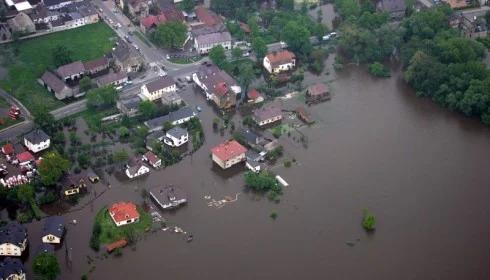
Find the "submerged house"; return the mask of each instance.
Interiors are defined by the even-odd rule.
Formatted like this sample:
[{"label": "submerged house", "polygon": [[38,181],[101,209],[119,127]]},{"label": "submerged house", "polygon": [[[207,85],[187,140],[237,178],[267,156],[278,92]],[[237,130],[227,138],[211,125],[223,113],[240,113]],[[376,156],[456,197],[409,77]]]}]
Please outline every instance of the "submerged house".
[{"label": "submerged house", "polygon": [[61,185],[63,195],[66,197],[78,194],[86,190],[86,182],[84,176],[80,174],[66,174],[61,180],[59,184]]},{"label": "submerged house", "polygon": [[312,104],[317,103],[328,100],[332,97],[331,96],[328,88],[326,84],[321,83],[318,83],[308,87],[306,91],[306,101],[304,101],[308,104]]},{"label": "submerged house", "polygon": [[153,188],[150,192],[150,196],[153,200],[162,210],[166,210],[175,208],[187,203],[187,195],[183,192],[181,188],[174,186],[170,185],[170,186],[159,187]]},{"label": "submerged house", "polygon": [[134,158],[128,163],[126,167],[125,174],[131,179],[141,176],[150,172],[150,171],[149,167],[145,164],[142,157],[138,157]]},{"label": "submerged house", "polygon": [[42,243],[56,244],[60,244],[64,235],[65,231],[65,227],[64,218],[61,216],[51,216],[45,219],[42,234]]},{"label": "submerged house", "polygon": [[26,275],[24,267],[20,259],[16,258],[7,257],[2,261],[0,263],[0,279],[3,280],[26,280]]},{"label": "submerged house", "polygon": [[27,230],[24,226],[17,222],[9,222],[4,226],[0,228],[0,256],[11,256],[20,257],[26,249],[28,243],[27,234]]},{"label": "submerged house", "polygon": [[236,141],[232,140],[221,144],[211,149],[212,156],[212,160],[219,166],[223,169],[229,168],[236,164],[237,164],[246,160],[246,155],[247,149]]}]

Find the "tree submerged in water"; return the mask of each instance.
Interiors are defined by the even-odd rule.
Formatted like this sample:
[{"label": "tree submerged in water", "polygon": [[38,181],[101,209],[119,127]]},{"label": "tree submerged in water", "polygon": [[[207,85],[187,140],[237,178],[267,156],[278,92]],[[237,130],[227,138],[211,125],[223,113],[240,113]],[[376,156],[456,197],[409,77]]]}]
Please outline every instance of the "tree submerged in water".
[{"label": "tree submerged in water", "polygon": [[376,220],[375,216],[367,209],[364,209],[363,214],[363,218],[362,225],[365,230],[369,232],[373,231],[375,230]]}]

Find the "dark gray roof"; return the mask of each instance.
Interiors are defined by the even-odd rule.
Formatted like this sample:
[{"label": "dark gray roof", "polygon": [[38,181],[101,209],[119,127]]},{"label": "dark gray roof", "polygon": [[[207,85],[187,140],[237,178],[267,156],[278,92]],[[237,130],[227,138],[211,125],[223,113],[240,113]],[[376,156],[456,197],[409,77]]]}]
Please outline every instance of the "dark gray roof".
[{"label": "dark gray roof", "polygon": [[165,77],[160,77],[156,80],[148,83],[146,85],[147,88],[150,93],[153,92],[169,87],[175,84],[175,82],[172,77],[167,76],[163,76]]},{"label": "dark gray roof", "polygon": [[0,229],[0,244],[7,243],[11,243],[19,246],[24,242],[27,237],[27,231],[25,227],[17,222],[9,222],[8,224],[1,228]]},{"label": "dark gray roof", "polygon": [[9,276],[13,275],[17,275],[25,273],[24,271],[24,267],[22,263],[19,259],[15,258],[7,257],[1,262],[0,263],[0,279],[10,279]]},{"label": "dark gray roof", "polygon": [[37,254],[44,253],[54,253],[55,250],[53,245],[48,243],[43,243],[38,247]]},{"label": "dark gray roof", "polygon": [[167,130],[167,134],[172,136],[176,138],[181,138],[183,136],[188,134],[188,131],[186,129],[176,126],[178,127],[174,127],[168,131]]},{"label": "dark gray roof", "polygon": [[123,80],[126,78],[127,78],[127,73],[123,71],[119,71],[121,72],[111,72],[98,78],[96,82],[102,86],[108,85],[114,82],[118,81]]},{"label": "dark gray roof", "polygon": [[261,141],[261,137],[259,135],[252,131],[247,129],[248,130],[243,130],[242,133],[243,137],[244,137],[246,142],[253,145],[259,144],[257,143]]},{"label": "dark gray roof", "polygon": [[50,71],[45,71],[43,75],[42,74],[41,79],[45,85],[46,85],[53,90],[58,93],[62,91],[66,86],[63,81]]},{"label": "dark gray roof", "polygon": [[60,77],[65,77],[81,73],[85,72],[84,64],[80,61],[76,61],[65,65],[60,66],[56,71]]},{"label": "dark gray roof", "polygon": [[161,130],[160,131],[156,131],[149,134],[146,138],[146,143],[148,144],[152,144],[152,141],[156,140],[161,141],[165,136],[165,132]]},{"label": "dark gray roof", "polygon": [[80,16],[85,17],[97,14],[97,12],[93,6],[91,5],[89,1],[82,1],[80,2],[74,2],[68,5],[64,6],[61,10],[62,12],[69,13],[78,13]]},{"label": "dark gray roof", "polygon": [[44,222],[43,231],[42,236],[51,235],[55,236],[61,239],[63,235],[65,230],[65,225],[63,217],[59,216],[51,216],[47,218],[46,218]]},{"label": "dark gray roof", "polygon": [[141,102],[142,101],[140,97],[136,96],[137,97],[131,97],[133,98],[119,100],[119,101],[126,109],[130,110],[135,109],[139,109],[139,105]]},{"label": "dark gray roof", "polygon": [[253,114],[255,119],[259,121],[263,121],[282,115],[282,111],[280,107],[279,106],[274,104],[271,104],[254,110]]},{"label": "dark gray roof", "polygon": [[260,163],[257,161],[252,160],[248,159],[247,159],[246,163],[252,167],[255,168],[258,166],[260,166]]},{"label": "dark gray roof", "polygon": [[247,159],[251,161],[255,161],[256,162],[261,160],[262,158],[262,156],[256,152],[250,149],[245,153]]},{"label": "dark gray roof", "polygon": [[24,135],[24,138],[31,143],[35,144],[43,142],[49,140],[47,139],[51,139],[49,137],[43,130],[39,129],[36,129]]},{"label": "dark gray roof", "polygon": [[145,126],[146,124],[150,129],[154,129],[159,127],[163,127],[163,124],[167,122],[173,122],[182,119],[194,116],[196,114],[191,107],[184,107],[179,109],[164,116],[152,119],[145,122]]},{"label": "dark gray roof", "polygon": [[187,199],[187,196],[181,188],[175,186],[169,185],[170,186],[158,187],[154,188],[150,190],[150,195],[161,207],[165,209],[177,207],[181,204],[186,203]]},{"label": "dark gray roof", "polygon": [[127,166],[128,170],[128,171],[131,175],[135,175],[139,170],[142,166],[146,166],[146,165],[143,161],[141,156],[138,156],[131,159]]}]

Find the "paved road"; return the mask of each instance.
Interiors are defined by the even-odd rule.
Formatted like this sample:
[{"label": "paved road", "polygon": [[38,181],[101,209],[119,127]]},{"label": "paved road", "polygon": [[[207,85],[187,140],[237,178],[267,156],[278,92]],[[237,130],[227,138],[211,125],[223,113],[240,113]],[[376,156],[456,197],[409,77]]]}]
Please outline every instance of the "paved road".
[{"label": "paved road", "polygon": [[479,8],[464,10],[460,12],[464,15],[464,16],[469,18],[476,17],[484,16],[488,10],[489,11],[490,11],[490,7],[488,6],[483,6]]},{"label": "paved road", "polygon": [[58,120],[66,117],[83,111],[87,109],[86,104],[87,103],[86,99],[82,99],[82,100],[74,102],[63,107],[51,111],[51,114],[54,116],[55,120]]}]

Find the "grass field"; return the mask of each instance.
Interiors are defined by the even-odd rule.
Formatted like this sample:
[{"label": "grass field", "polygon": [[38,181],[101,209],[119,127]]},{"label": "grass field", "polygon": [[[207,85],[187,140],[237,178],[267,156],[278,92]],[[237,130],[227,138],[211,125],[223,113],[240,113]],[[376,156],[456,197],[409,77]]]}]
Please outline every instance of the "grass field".
[{"label": "grass field", "polygon": [[151,216],[147,213],[140,207],[138,207],[138,211],[140,215],[140,220],[139,222],[119,227],[117,227],[110,216],[108,211],[106,207],[97,214],[96,218],[96,222],[100,223],[101,227],[101,233],[99,239],[101,245],[111,243],[126,237],[126,233],[129,231],[134,231],[135,234],[138,235],[150,229],[152,224],[152,220]]},{"label": "grass field", "polygon": [[[51,94],[38,84],[37,80],[46,69],[54,69],[52,54],[52,50],[58,45],[62,45],[68,48],[72,54],[72,59],[84,61],[97,58],[109,52],[113,46],[114,32],[104,23],[101,22],[74,29],[36,38],[25,40],[18,42],[18,56],[8,60],[14,62],[4,66],[8,71],[9,75],[8,79],[0,81],[0,86],[16,97],[27,107],[32,111],[38,105],[42,105],[51,110],[65,105]],[[11,43],[8,47],[11,49],[14,47]],[[10,52],[1,52],[6,56]],[[9,55],[14,55],[11,50]]]}]

